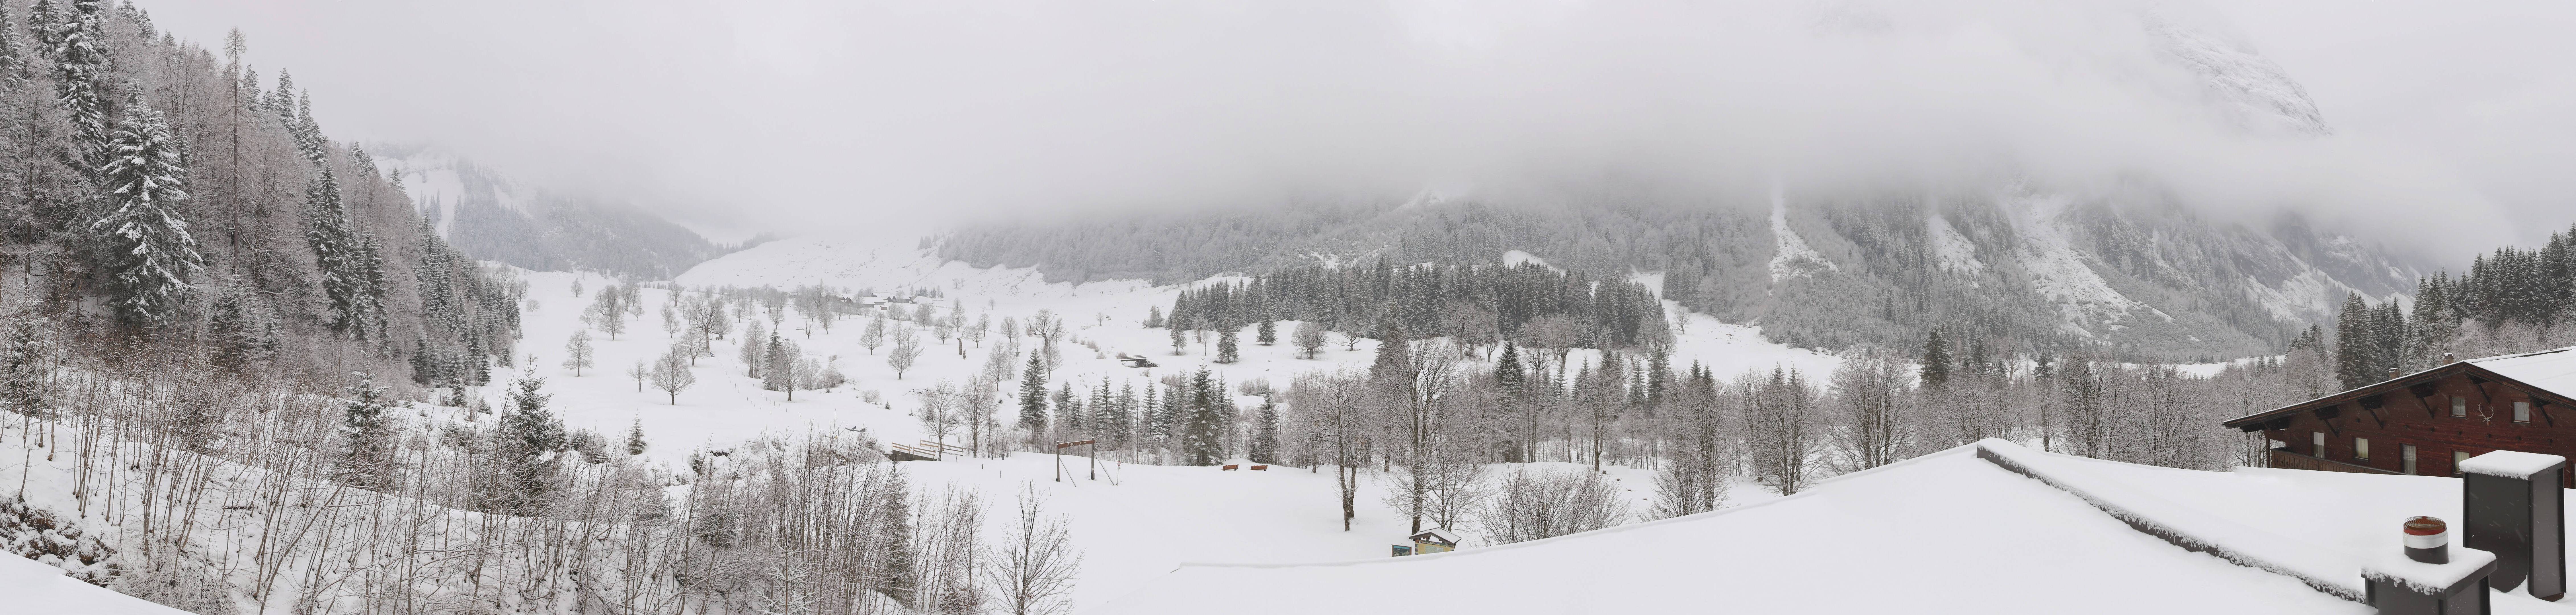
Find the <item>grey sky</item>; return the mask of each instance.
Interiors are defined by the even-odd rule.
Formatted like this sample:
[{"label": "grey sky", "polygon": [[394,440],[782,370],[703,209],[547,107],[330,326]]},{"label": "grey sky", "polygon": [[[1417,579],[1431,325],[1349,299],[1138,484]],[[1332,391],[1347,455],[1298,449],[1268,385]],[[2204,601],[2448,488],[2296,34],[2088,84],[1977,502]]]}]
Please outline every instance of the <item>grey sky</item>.
[{"label": "grey sky", "polygon": [[[280,0],[248,1],[145,1],[160,25],[207,45],[239,25],[263,76],[290,68],[335,138],[435,142],[525,178],[633,197],[728,235],[762,229],[820,232],[1099,206],[1214,206],[1271,202],[1291,193],[1409,194],[1419,189],[1500,194],[1564,178],[1635,177],[1718,195],[1752,194],[1779,180],[1798,192],[1868,183],[1992,185],[2000,178],[2078,188],[2145,176],[2217,215],[2301,207],[2391,241],[2443,240],[2425,250],[2450,257],[2504,240],[2527,241],[2570,222],[2576,84],[2562,65],[2576,53],[2565,3],[2231,0],[2220,9],[2131,1],[2084,4],[2019,0],[1956,2],[1146,2],[832,2],[793,0]],[[2143,12],[2252,44],[2304,85],[2336,135],[2322,139],[2248,135],[2213,116],[2186,71],[2154,62],[2134,16]]]}]

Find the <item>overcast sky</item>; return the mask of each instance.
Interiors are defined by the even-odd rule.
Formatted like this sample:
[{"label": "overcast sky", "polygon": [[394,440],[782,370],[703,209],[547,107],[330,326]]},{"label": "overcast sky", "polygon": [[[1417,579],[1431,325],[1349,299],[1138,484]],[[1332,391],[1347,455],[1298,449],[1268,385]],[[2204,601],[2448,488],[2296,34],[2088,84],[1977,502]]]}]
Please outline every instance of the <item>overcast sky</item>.
[{"label": "overcast sky", "polygon": [[[764,229],[806,233],[1106,206],[1256,205],[1294,194],[1504,194],[1557,180],[1627,178],[1716,195],[1750,194],[1779,182],[1795,192],[1861,184],[1992,186],[1997,178],[2073,187],[2146,178],[2217,215],[2300,207],[2389,241],[2446,243],[2426,249],[2449,257],[2506,240],[2527,242],[2576,219],[2576,118],[2574,4],[2547,1],[2231,0],[2213,6],[2001,0],[1953,2],[1494,2],[1062,1],[895,2],[772,0],[145,0],[158,25],[208,45],[239,26],[263,76],[291,69],[328,133],[341,140],[431,142],[526,179],[642,200],[727,237]],[[2244,130],[2215,115],[2185,69],[2154,60],[2138,14],[2258,49],[2306,88],[2334,135],[2296,138]]]}]

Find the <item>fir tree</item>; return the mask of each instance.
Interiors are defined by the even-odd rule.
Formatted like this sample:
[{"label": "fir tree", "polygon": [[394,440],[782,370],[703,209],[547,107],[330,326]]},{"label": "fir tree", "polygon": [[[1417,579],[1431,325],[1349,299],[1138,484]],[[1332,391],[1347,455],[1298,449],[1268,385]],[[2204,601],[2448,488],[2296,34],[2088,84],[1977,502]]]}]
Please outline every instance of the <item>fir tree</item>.
[{"label": "fir tree", "polygon": [[1273,400],[1265,398],[1260,408],[1253,438],[1249,446],[1248,458],[1255,463],[1278,464],[1278,456],[1280,417],[1277,403]]},{"label": "fir tree", "polygon": [[1070,382],[1062,383],[1051,399],[1055,418],[1064,428],[1076,433],[1084,433],[1086,412],[1069,387]]},{"label": "fir tree", "polygon": [[1222,416],[1217,404],[1224,403],[1208,368],[1202,366],[1189,380],[1187,404],[1182,410],[1185,414],[1179,427],[1184,464],[1202,466],[1215,464],[1223,459],[1222,438]]},{"label": "fir tree", "polygon": [[2347,299],[2337,316],[2336,345],[2334,352],[2337,377],[2344,389],[2356,388],[2381,380],[2385,375],[2375,373],[2376,335],[2369,305],[2356,293],[2348,293]]},{"label": "fir tree", "polygon": [[1222,364],[1233,364],[1239,360],[1238,351],[1238,330],[1233,328],[1226,328],[1223,332],[1218,344],[1218,355],[1216,361]]},{"label": "fir tree", "polygon": [[162,118],[145,106],[135,105],[121,122],[107,150],[113,153],[99,172],[112,209],[89,226],[104,248],[106,268],[115,280],[110,307],[128,321],[157,327],[176,319],[193,287],[188,280],[201,269],[201,260],[179,203],[189,196],[181,190],[181,178],[187,174],[179,150]]},{"label": "fir tree", "polygon": [[498,477],[502,482],[488,493],[489,505],[497,510],[518,514],[527,514],[539,511],[553,490],[554,466],[544,457],[549,453],[564,449],[568,445],[562,425],[547,407],[552,395],[541,393],[544,379],[524,378],[513,383],[513,390],[509,394],[511,406],[500,419],[501,443],[492,461],[499,465]]},{"label": "fir tree", "polygon": [[770,334],[761,361],[764,367],[761,376],[764,390],[785,391],[791,402],[795,385],[793,376],[795,356],[788,343],[773,330]]},{"label": "fir tree", "polygon": [[647,445],[641,425],[639,416],[632,420],[625,442],[626,451],[631,455],[640,455],[647,451]]},{"label": "fir tree", "polygon": [[348,388],[349,399],[343,403],[344,419],[339,431],[343,443],[337,471],[343,482],[362,489],[381,490],[393,485],[394,433],[384,414],[390,406],[387,397],[387,388],[373,386],[371,375],[357,372],[359,383]]},{"label": "fir tree", "polygon": [[1040,432],[1045,429],[1048,420],[1046,404],[1046,373],[1043,358],[1033,351],[1020,379],[1017,427],[1028,432],[1033,444],[1040,436]]},{"label": "fir tree", "polygon": [[1920,377],[1925,387],[1938,388],[1945,386],[1951,374],[1951,359],[1949,345],[1940,328],[1936,328],[1931,331],[1924,350],[1920,372]]},{"label": "fir tree", "polygon": [[1265,319],[1257,324],[1256,341],[1261,346],[1270,346],[1275,344],[1277,340],[1276,321]]}]

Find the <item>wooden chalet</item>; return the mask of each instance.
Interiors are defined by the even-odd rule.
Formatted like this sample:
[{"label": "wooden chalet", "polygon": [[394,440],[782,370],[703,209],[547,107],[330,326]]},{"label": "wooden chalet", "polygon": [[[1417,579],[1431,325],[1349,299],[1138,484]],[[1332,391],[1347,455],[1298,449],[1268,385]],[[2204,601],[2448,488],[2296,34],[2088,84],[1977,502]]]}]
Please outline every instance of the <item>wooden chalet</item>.
[{"label": "wooden chalet", "polygon": [[[2509,450],[2576,457],[2576,347],[2459,361],[2334,394],[2222,422],[2247,433],[2262,432],[2271,442],[2268,458],[2270,467],[2351,472],[2445,476],[2457,474],[2459,462],[2490,451]],[[2562,474],[2561,482],[2576,488],[2576,481]]]}]

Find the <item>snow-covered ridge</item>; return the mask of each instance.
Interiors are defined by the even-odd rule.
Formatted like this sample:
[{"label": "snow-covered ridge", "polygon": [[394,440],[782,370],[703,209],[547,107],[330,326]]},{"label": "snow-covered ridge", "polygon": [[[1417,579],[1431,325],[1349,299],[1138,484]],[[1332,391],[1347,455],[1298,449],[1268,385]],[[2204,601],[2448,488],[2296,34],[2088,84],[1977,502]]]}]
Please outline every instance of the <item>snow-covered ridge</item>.
[{"label": "snow-covered ridge", "polygon": [[1770,273],[1772,281],[1776,283],[1788,278],[1809,276],[1816,271],[1838,271],[1835,264],[1825,259],[1791,228],[1787,219],[1787,206],[1781,188],[1775,184],[1771,195],[1772,205],[1770,220],[1775,240],[1776,254],[1770,262]]}]

